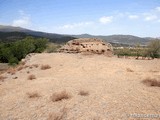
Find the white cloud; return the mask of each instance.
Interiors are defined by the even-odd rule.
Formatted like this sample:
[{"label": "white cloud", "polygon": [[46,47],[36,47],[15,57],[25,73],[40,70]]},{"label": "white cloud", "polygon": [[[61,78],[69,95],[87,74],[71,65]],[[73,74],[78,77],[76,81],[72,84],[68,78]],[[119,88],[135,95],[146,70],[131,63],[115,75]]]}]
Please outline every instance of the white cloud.
[{"label": "white cloud", "polygon": [[104,16],[100,18],[99,21],[100,23],[105,24],[111,23],[113,19],[113,16]]},{"label": "white cloud", "polygon": [[81,22],[79,23],[68,24],[61,26],[57,27],[60,29],[71,29],[79,27],[83,27],[93,24],[93,22]]},{"label": "white cloud", "polygon": [[13,26],[24,27],[29,27],[31,24],[31,20],[30,15],[23,13],[25,12],[21,10],[20,12],[19,10],[20,18],[18,19],[13,20],[12,24]]},{"label": "white cloud", "polygon": [[138,19],[140,17],[137,15],[129,15],[128,17],[131,19]]},{"label": "white cloud", "polygon": [[156,11],[159,11],[160,13],[160,7],[156,7]]},{"label": "white cloud", "polygon": [[155,15],[146,15],[144,19],[146,21],[152,21],[157,19],[158,17]]}]

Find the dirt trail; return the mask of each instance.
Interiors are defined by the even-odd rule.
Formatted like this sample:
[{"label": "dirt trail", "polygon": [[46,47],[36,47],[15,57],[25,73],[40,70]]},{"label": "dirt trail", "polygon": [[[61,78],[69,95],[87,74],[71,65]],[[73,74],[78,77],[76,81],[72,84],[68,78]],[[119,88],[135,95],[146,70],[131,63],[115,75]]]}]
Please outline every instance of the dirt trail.
[{"label": "dirt trail", "polygon": [[[160,60],[141,60],[127,59],[112,57],[107,57],[98,55],[94,55],[86,56],[78,54],[49,53],[45,53],[41,54],[37,54],[33,56],[27,61],[26,65],[31,66],[34,64],[38,64],[38,67],[27,67],[17,72],[13,75],[6,73],[2,75],[7,77],[4,82],[1,82],[0,89],[0,120],[47,120],[50,115],[57,113],[57,116],[65,106],[67,111],[66,119],[71,120],[101,120],[136,119],[129,115],[136,113],[139,114],[160,114],[160,93],[159,95],[160,87],[149,87],[141,83],[142,80],[148,77],[153,78],[160,79]],[[64,90],[71,95],[70,99],[63,100],[56,102],[51,101],[50,97],[51,97],[53,93],[62,91]],[[34,92],[38,93],[41,97],[29,98],[27,93],[34,93]],[[82,96],[77,93],[82,90],[87,91],[90,95]],[[51,66],[51,69],[41,70],[41,65],[47,65]],[[30,74],[35,75],[36,79],[30,80],[27,79]]]}]

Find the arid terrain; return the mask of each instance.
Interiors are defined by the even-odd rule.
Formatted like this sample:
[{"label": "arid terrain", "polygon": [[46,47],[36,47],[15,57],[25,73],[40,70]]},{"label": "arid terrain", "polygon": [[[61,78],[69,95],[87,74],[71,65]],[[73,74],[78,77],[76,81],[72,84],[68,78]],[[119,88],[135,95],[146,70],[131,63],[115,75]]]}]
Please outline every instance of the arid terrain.
[{"label": "arid terrain", "polygon": [[[11,69],[1,75],[0,82],[0,120],[64,120],[116,120],[141,119],[132,117],[133,114],[153,114],[157,115],[160,114],[160,87],[146,85],[142,81],[146,79],[153,79],[160,80],[160,59],[148,60],[140,60],[112,57],[108,57],[101,55],[87,55],[75,54],[53,53],[43,53],[41,54],[36,54],[26,58],[26,63],[21,65],[15,69]],[[147,118],[150,119],[160,119],[160,118]]]}]

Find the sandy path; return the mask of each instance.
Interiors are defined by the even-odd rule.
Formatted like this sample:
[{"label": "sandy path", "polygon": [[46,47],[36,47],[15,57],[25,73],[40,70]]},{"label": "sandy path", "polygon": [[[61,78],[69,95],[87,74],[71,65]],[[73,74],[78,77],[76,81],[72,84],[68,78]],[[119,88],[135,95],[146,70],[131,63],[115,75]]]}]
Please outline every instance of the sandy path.
[{"label": "sandy path", "polygon": [[[25,68],[20,71],[17,71],[15,75],[4,74],[7,78],[0,86],[0,120],[4,120],[8,119],[13,120],[47,120],[50,114],[59,112],[65,106],[68,110],[66,119],[71,120],[103,120],[134,119],[132,116],[128,117],[129,114],[160,114],[160,96],[159,92],[160,88],[156,87],[148,87],[141,83],[142,80],[148,77],[160,79],[160,60],[145,60],[123,59],[119,59],[115,57],[110,58],[103,56],[93,55],[95,56],[88,56],[69,54],[64,54],[52,53],[50,54],[45,53],[32,56],[26,65],[40,64],[38,68]],[[56,102],[51,102],[50,96],[55,92],[64,91],[62,90],[66,90],[72,97],[69,99]],[[39,93],[41,97],[35,98],[28,98],[27,93],[36,91]],[[89,92],[89,96],[82,96],[78,95],[80,90],[84,90]],[[40,69],[40,65],[47,64],[51,66],[51,69],[43,70]],[[27,80],[29,74],[33,74],[37,77],[33,80]],[[132,72],[127,72],[128,68],[134,71]],[[16,75],[17,79],[13,79]],[[28,74],[27,71],[31,72]]]}]

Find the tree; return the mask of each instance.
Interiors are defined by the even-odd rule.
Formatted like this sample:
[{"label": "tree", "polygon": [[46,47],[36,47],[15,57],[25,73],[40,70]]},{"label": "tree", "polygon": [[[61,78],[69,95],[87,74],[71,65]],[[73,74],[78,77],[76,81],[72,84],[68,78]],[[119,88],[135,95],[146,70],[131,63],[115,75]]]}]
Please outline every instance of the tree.
[{"label": "tree", "polygon": [[30,53],[36,52],[40,53],[38,52],[43,52],[46,48],[48,40],[44,38],[40,38],[26,37],[26,38],[20,41],[13,42],[9,43],[0,43],[0,62],[8,63],[13,64],[17,64],[23,57],[24,59],[26,55]]},{"label": "tree", "polygon": [[148,51],[147,51],[150,56],[150,57],[155,58],[159,58],[160,56],[160,40],[156,39],[158,40],[151,41],[148,46]]}]

